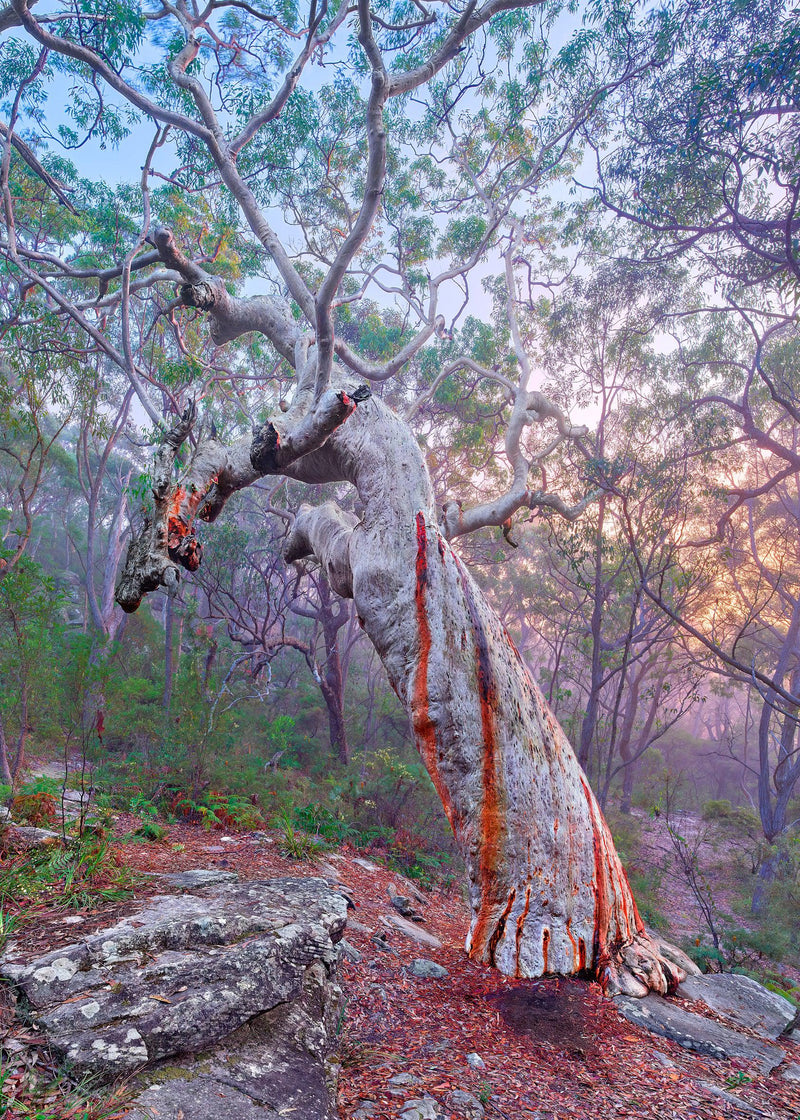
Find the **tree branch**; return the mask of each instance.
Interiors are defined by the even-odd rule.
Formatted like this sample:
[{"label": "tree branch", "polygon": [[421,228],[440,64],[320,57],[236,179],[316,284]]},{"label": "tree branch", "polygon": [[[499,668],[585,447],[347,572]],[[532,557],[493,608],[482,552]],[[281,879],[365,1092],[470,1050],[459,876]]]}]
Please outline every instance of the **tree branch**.
[{"label": "tree branch", "polygon": [[264,296],[241,299],[230,295],[222,279],[210,274],[180,251],[170,230],[160,228],[153,233],[152,240],[162,261],[169,268],[179,273],[185,282],[180,291],[180,297],[184,306],[196,308],[207,313],[211,320],[211,337],[215,344],[221,346],[253,330],[265,335],[287,361],[294,366],[296,344],[300,336],[299,326],[292,317],[289,306],[284,302]]},{"label": "tree branch", "polygon": [[372,67],[371,89],[366,116],[368,149],[368,160],[366,182],[360,209],[352,228],[342,244],[316,295],[315,301],[317,346],[318,346],[315,397],[319,399],[329,383],[332,370],[334,351],[333,303],[342,280],[351,261],[368,236],[379,207],[384,187],[386,167],[386,134],[383,117],[383,111],[389,90],[389,78],[372,31],[369,0],[358,0],[360,30],[359,41]]},{"label": "tree branch", "polygon": [[77,210],[66,193],[65,187],[54,178],[44,167],[38,159],[32,149],[19,137],[15,131],[11,131],[4,123],[0,121],[0,136],[6,138],[10,135],[11,143],[21,157],[31,170],[53,193],[61,204],[67,208],[73,215],[77,214]]},{"label": "tree branch", "polygon": [[11,0],[11,4],[20,24],[37,41],[49,49],[87,65],[93,70],[112,88],[137,108],[161,123],[173,125],[207,142],[210,138],[209,129],[186,115],[165,108],[152,101],[126,82],[94,51],[78,43],[72,42],[55,35],[41,25],[30,13],[27,0]]}]

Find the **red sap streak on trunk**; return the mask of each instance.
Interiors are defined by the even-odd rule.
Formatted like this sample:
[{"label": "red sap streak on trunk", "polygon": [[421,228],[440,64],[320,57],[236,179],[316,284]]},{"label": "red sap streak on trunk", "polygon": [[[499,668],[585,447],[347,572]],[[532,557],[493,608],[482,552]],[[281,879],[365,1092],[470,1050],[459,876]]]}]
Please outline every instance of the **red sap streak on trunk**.
[{"label": "red sap streak on trunk", "polygon": [[545,926],[542,931],[542,944],[543,966],[543,971],[546,975],[548,971],[548,958],[550,938],[550,930]]},{"label": "red sap streak on trunk", "polygon": [[511,890],[506,906],[501,916],[489,941],[488,950],[489,962],[493,967],[495,964],[495,954],[497,946],[502,937],[505,930],[506,922],[516,896],[516,889]]},{"label": "red sap streak on trunk", "polygon": [[608,907],[608,892],[607,871],[601,850],[599,826],[595,816],[592,794],[581,776],[581,784],[587,801],[592,827],[592,837],[595,871],[595,901],[592,967],[600,978],[601,968],[609,960],[608,939],[611,916]]},{"label": "red sap streak on trunk", "polygon": [[522,662],[522,658],[513,640],[507,630],[503,626],[503,635],[506,642],[518,661]]},{"label": "red sap streak on trunk", "polygon": [[519,977],[520,971],[520,965],[521,943],[524,930],[524,925],[530,906],[531,888],[530,884],[526,886],[524,907],[516,922],[516,964],[515,975]]},{"label": "red sap streak on trunk", "polygon": [[[598,810],[597,830],[600,838],[600,845],[606,870],[611,870],[611,883],[614,898],[618,900],[624,922],[624,929],[620,924],[620,919],[617,913],[617,932],[620,939],[627,939],[644,927],[632,896],[626,874],[617,857],[613,842],[604,819]],[[633,906],[634,922],[631,922],[629,899]]]},{"label": "red sap streak on trunk", "polygon": [[420,754],[442,802],[451,827],[455,832],[456,820],[447,789],[441,779],[438,770],[436,731],[429,714],[428,669],[431,646],[431,634],[426,608],[426,596],[428,584],[427,543],[427,530],[423,513],[418,511],[416,519],[417,549],[415,598],[419,639],[419,651],[416,674],[414,680],[412,702],[412,721]]},{"label": "red sap streak on trunk", "polygon": [[578,947],[574,937],[570,929],[570,919],[568,918],[565,925],[565,931],[572,947],[573,955],[573,968],[577,969],[582,966],[579,965]]},{"label": "red sap streak on trunk", "polygon": [[[612,945],[610,947],[612,918],[616,920],[615,944],[629,940],[637,932],[641,932],[644,927],[634,901],[632,905],[634,920],[632,924],[629,902],[632,898],[626,875],[617,858],[608,829],[585,781],[582,777],[581,782],[590,812],[593,829],[593,845],[595,869],[595,905],[593,959],[592,966],[602,984],[605,965],[609,962]],[[609,900],[611,896],[621,912],[612,913]]]},{"label": "red sap streak on trunk", "polygon": [[586,969],[586,945],[583,938],[579,938],[578,945],[578,966],[580,972]]},{"label": "red sap streak on trunk", "polygon": [[487,635],[471,590],[468,576],[464,573],[458,558],[454,556],[459,569],[461,584],[473,629],[475,643],[477,681],[484,749],[482,774],[483,796],[480,820],[481,847],[479,861],[479,873],[481,889],[481,903],[471,940],[470,957],[480,957],[489,936],[489,928],[497,902],[498,870],[501,864],[502,841],[504,830],[503,812],[497,783],[497,742],[495,722],[496,690]]}]

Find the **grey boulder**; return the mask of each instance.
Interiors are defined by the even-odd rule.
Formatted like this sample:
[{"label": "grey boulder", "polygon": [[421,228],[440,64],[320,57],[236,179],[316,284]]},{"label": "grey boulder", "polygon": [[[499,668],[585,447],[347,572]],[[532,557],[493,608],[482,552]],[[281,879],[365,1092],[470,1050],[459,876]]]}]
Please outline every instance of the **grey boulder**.
[{"label": "grey boulder", "polygon": [[797,1009],[789,1000],[767,989],[751,978],[741,975],[726,973],[688,977],[679,987],[677,994],[683,998],[702,1001],[711,1010],[736,1025],[750,1029],[768,1039],[776,1039],[782,1034],[792,1029],[797,1018]]},{"label": "grey boulder", "polygon": [[400,1114],[400,1120],[445,1120],[438,1107],[434,1098],[424,1096],[406,1101]]},{"label": "grey boulder", "polygon": [[416,977],[430,979],[444,979],[449,975],[447,969],[435,962],[424,958],[416,958],[409,967],[409,972]]},{"label": "grey boulder", "polygon": [[322,880],[288,878],[248,883],[222,882],[187,895],[155,897],[143,910],[115,925],[30,962],[3,958],[0,975],[18,988],[37,1028],[55,1052],[79,1075],[89,1074],[103,1081],[138,1072],[146,1084],[133,1117],[158,1116],[163,1120],[183,1115],[184,1120],[237,1120],[241,1117],[270,1118],[291,1109],[292,1120],[323,1120],[332,1115],[327,1057],[338,1020],[341,993],[336,983],[337,945],[346,923],[347,901]]},{"label": "grey boulder", "polygon": [[467,1120],[483,1120],[485,1110],[479,1099],[473,1094],[463,1090],[455,1089],[448,1094],[446,1101],[448,1107]]}]

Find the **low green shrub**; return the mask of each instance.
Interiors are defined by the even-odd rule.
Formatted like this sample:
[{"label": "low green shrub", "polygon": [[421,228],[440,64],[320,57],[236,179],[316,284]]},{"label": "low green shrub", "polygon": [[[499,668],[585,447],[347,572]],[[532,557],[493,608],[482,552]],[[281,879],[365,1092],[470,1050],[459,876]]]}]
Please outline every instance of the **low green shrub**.
[{"label": "low green shrub", "polygon": [[728,958],[722,949],[718,949],[704,941],[703,937],[699,936],[692,941],[684,941],[683,948],[686,953],[703,972],[715,972],[728,971]]},{"label": "low green shrub", "polygon": [[240,794],[210,790],[203,794],[199,800],[195,800],[187,795],[176,792],[171,796],[169,803],[171,811],[174,815],[199,823],[206,829],[251,830],[263,828],[265,821],[264,816],[252,797],[248,798]]},{"label": "low green shrub", "polygon": [[306,832],[295,827],[290,814],[286,813],[274,823],[281,833],[279,848],[282,854],[291,859],[299,861],[305,861],[317,859],[326,848],[325,843],[317,837],[313,837]]},{"label": "low green shrub", "polygon": [[47,793],[60,798],[62,783],[56,779],[46,775],[38,775],[23,783],[19,788],[19,793],[26,794]]},{"label": "low green shrub", "polygon": [[168,836],[168,828],[151,820],[146,820],[134,831],[133,836],[149,842],[161,842]]},{"label": "low green shrub", "polygon": [[362,836],[354,824],[339,813],[335,813],[320,802],[312,802],[302,806],[298,806],[293,809],[292,815],[294,823],[306,832],[331,842],[340,844],[350,840],[356,846],[364,846]]},{"label": "low green shrub", "polygon": [[747,832],[759,831],[759,820],[757,815],[750,807],[740,806],[733,806],[728,799],[712,799],[705,802],[702,807],[701,814],[704,821],[717,823],[730,828]]},{"label": "low green shrub", "polygon": [[418,835],[404,829],[398,829],[387,848],[385,860],[389,867],[430,890],[437,885],[447,886],[452,882],[454,875],[450,853],[431,851],[428,843]]}]

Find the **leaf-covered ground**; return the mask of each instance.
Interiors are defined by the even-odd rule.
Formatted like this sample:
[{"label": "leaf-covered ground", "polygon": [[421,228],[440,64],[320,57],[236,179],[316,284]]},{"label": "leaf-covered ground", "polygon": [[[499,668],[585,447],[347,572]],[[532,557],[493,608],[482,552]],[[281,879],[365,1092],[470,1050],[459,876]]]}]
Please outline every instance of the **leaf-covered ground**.
[{"label": "leaf-covered ground", "polygon": [[[326,853],[316,861],[294,861],[281,856],[279,834],[210,833],[188,824],[173,824],[162,843],[122,840],[138,823],[123,814],[115,826],[119,838],[111,840],[112,864],[137,871],[130,896],[121,901],[96,897],[92,905],[66,910],[55,895],[19,905],[16,938],[31,955],[53,949],[133,911],[143,900],[163,887],[146,873],[210,866],[238,871],[241,878],[317,874],[342,884],[355,903],[346,937],[362,955],[360,963],[342,962],[346,1004],[341,1029],[339,1099],[342,1120],[348,1120],[364,1101],[374,1102],[374,1120],[396,1119],[409,1099],[429,1095],[446,1117],[460,1116],[447,1105],[448,1094],[457,1088],[471,1093],[484,1104],[486,1117],[584,1119],[589,1117],[718,1118],[756,1109],[767,1119],[800,1120],[800,1083],[783,1080],[780,1069],[767,1078],[737,1063],[706,1060],[627,1023],[594,983],[557,979],[517,982],[470,962],[462,949],[469,919],[461,887],[428,894],[350,847]],[[56,1073],[34,1032],[21,1026],[6,1006],[1,1025],[6,1095],[34,1069],[42,1076]],[[419,945],[381,921],[392,912],[389,894],[410,895],[426,918],[422,927],[442,942],[439,950]],[[76,1111],[54,1090],[49,1112],[7,1111],[8,1116],[93,1117],[124,1116],[124,1095],[93,1111]],[[416,979],[407,966],[420,955],[447,968],[446,980]],[[467,1054],[479,1054],[484,1066],[475,1070],[466,1061]],[[800,1063],[800,1046],[781,1043]],[[389,1080],[402,1072],[410,1075],[403,1086]],[[709,1086],[727,1092],[729,1099],[717,1097]]]},{"label": "leaf-covered ground", "polygon": [[[800,1083],[783,1079],[780,1069],[767,1078],[738,1064],[702,1058],[628,1024],[595,984],[559,979],[516,982],[470,962],[462,952],[469,914],[458,885],[445,893],[420,892],[414,900],[425,917],[423,928],[442,941],[442,948],[431,950],[386,927],[381,918],[393,913],[388,893],[412,895],[416,888],[396,874],[346,846],[313,862],[288,860],[280,854],[278,835],[220,834],[177,823],[161,843],[111,842],[119,862],[140,873],[214,867],[236,870],[243,879],[312,873],[340,881],[355,903],[346,939],[363,954],[360,963],[343,962],[341,973],[347,1000],[340,1038],[340,1116],[349,1120],[364,1101],[374,1102],[374,1120],[395,1120],[409,1099],[431,1096],[447,1118],[463,1115],[447,1107],[448,1094],[455,1089],[467,1090],[484,1103],[486,1118],[558,1120],[585,1120],[590,1117],[716,1118],[748,1114],[783,1120],[800,1119]],[[14,935],[32,955],[62,945],[135,909],[146,895],[159,892],[158,879],[138,878],[129,899],[66,912],[55,898],[38,903],[22,921]],[[47,1074],[49,1061],[32,1032],[14,1021],[7,1005],[0,1026],[5,1058],[6,1093],[36,1063]],[[85,1118],[124,1116],[124,1096],[93,1112],[59,1111],[55,1100],[50,1112],[9,1111],[6,1115]],[[416,956],[434,960],[449,970],[446,980],[416,979],[407,970]],[[119,835],[128,832],[136,822],[123,816],[116,822]],[[800,1045],[785,1043],[791,1060],[800,1062]],[[472,1069],[466,1055],[478,1053],[484,1068]],[[389,1082],[400,1073],[411,1075],[404,1086]],[[386,947],[379,947],[372,936],[382,932]],[[710,1087],[726,1092],[730,1100],[716,1096]]]}]

